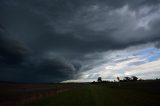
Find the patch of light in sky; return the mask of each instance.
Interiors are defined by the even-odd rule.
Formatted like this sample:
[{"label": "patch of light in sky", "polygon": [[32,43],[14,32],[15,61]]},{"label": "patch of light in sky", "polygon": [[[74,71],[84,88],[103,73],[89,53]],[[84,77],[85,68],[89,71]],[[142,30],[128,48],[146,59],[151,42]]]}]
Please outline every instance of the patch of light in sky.
[{"label": "patch of light in sky", "polygon": [[[145,78],[143,77],[144,75],[146,79],[147,78],[151,78],[150,77],[148,73],[160,72],[156,69],[159,69],[159,62],[158,64],[160,57],[160,49],[159,49],[152,47],[151,48],[147,48],[135,51],[123,53],[126,55],[121,55],[117,57],[115,55],[115,58],[111,58],[108,62],[101,64],[98,66],[83,73],[84,74],[80,77],[83,79],[89,80],[90,79],[95,79],[99,77],[100,76],[105,79],[116,79],[117,76],[124,77],[129,75],[130,76],[134,75],[139,76]],[[148,69],[148,68],[152,68],[153,69]],[[115,54],[117,55],[116,52]],[[154,76],[153,74],[152,76]]]}]

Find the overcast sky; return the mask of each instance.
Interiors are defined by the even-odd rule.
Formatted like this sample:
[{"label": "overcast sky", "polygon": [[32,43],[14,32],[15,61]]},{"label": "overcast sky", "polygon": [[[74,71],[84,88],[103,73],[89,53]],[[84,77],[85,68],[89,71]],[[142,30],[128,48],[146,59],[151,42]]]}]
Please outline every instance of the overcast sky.
[{"label": "overcast sky", "polygon": [[134,75],[144,79],[160,78],[160,0],[0,0],[0,80],[6,81],[29,82],[51,82],[74,81],[92,81],[100,77],[107,80],[114,80],[117,76],[121,77]]}]

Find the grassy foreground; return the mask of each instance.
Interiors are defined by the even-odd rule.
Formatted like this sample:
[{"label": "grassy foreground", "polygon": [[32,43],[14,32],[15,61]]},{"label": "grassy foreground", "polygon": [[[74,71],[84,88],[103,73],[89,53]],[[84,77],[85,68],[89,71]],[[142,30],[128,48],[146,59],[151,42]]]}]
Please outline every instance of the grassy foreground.
[{"label": "grassy foreground", "polygon": [[160,83],[153,84],[155,83],[146,83],[148,84],[142,83],[131,83],[133,84],[127,83],[122,83],[120,87],[119,87],[115,84],[116,85],[110,84],[112,85],[102,84],[88,84],[80,88],[71,90],[49,97],[40,100],[26,105],[24,106],[160,106],[160,91],[159,86],[156,85]]}]

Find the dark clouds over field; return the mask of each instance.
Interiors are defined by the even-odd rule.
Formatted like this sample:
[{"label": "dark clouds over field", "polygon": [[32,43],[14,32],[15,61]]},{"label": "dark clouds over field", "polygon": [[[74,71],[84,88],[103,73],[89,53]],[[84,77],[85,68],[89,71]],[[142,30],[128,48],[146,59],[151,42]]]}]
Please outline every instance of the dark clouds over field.
[{"label": "dark clouds over field", "polygon": [[[88,79],[93,79],[102,74],[97,74],[98,70],[104,70],[100,72],[105,73],[109,70],[104,78],[113,79],[113,72],[118,71],[119,69],[110,70],[110,67],[105,69],[96,68],[105,64],[107,68],[109,63],[122,63],[126,60],[128,63],[125,65],[129,66],[133,64],[137,66],[144,65],[146,61],[141,61],[136,57],[131,57],[133,51],[133,56],[135,56],[134,52],[144,49],[156,48],[154,52],[158,53],[160,41],[160,4],[159,0],[1,0],[0,3],[0,72],[0,80],[35,82],[55,82],[85,78]],[[156,57],[155,61],[160,58]],[[120,73],[126,73],[125,71]],[[92,75],[94,73],[97,75]]]}]

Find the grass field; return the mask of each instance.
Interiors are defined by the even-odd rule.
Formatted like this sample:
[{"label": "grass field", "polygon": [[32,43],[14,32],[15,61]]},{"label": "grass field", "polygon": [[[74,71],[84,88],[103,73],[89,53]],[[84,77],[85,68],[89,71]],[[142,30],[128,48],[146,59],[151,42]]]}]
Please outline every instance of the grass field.
[{"label": "grass field", "polygon": [[98,84],[87,84],[83,86],[80,88],[74,89],[64,92],[60,93],[56,95],[45,98],[25,105],[26,106],[160,106],[160,83],[158,80],[157,82],[153,81],[148,81],[150,82],[144,81],[146,82],[131,82],[127,83],[127,82],[119,84],[121,85],[119,86],[118,87],[118,83]]}]

